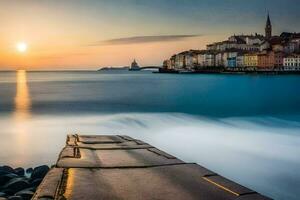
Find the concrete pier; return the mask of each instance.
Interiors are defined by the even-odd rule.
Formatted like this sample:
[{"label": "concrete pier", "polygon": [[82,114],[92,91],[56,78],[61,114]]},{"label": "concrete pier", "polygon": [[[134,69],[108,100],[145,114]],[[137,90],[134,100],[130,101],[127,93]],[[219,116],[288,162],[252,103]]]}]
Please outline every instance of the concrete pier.
[{"label": "concrete pier", "polygon": [[267,200],[268,198],[254,191],[229,180],[205,168],[194,163],[187,163],[152,146],[144,142],[127,136],[115,135],[111,136],[75,135],[68,135],[66,145],[60,154],[55,167],[51,169],[37,190],[33,198],[35,200],[59,200],[63,199],[70,200],[126,199],[140,200],[138,199],[149,200],[157,199],[166,200],[200,200]]}]

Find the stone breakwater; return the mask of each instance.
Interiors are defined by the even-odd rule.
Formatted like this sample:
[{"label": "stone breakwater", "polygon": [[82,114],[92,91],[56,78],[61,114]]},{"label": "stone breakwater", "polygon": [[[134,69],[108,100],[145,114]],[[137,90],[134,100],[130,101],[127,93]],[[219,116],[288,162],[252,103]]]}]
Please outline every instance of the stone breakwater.
[{"label": "stone breakwater", "polygon": [[40,184],[45,176],[48,172],[50,170],[48,166],[44,165],[33,168],[25,169],[20,167],[15,169],[9,166],[0,166],[0,200],[30,200],[34,194],[37,188]]},{"label": "stone breakwater", "polygon": [[35,200],[47,199],[58,200],[86,200],[109,199],[151,200],[155,199],[166,200],[232,200],[270,200],[270,199],[252,190],[227,179],[220,175],[194,163],[187,163],[177,158],[142,141],[123,135],[68,135],[66,145],[61,152],[55,166],[48,173],[38,188],[32,199]]}]

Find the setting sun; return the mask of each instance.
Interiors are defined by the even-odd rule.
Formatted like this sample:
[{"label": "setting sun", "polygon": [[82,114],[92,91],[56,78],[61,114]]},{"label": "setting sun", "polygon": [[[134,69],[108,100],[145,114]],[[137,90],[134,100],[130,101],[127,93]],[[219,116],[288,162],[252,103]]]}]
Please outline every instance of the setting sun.
[{"label": "setting sun", "polygon": [[18,51],[24,53],[22,52],[26,52],[28,47],[26,43],[22,42],[18,43],[16,47]]}]

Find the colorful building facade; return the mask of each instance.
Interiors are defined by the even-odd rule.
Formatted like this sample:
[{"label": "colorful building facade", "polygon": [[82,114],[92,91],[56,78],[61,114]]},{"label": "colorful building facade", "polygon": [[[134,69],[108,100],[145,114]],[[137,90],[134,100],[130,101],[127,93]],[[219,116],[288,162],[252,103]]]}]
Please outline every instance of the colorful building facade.
[{"label": "colorful building facade", "polygon": [[228,62],[227,67],[232,68],[238,67],[237,66],[237,58],[235,57],[230,57],[232,58],[227,58],[227,64]]},{"label": "colorful building facade", "polygon": [[272,26],[270,16],[268,15],[265,28],[265,35],[256,34],[246,35],[235,35],[231,36],[226,40],[221,42],[217,42],[207,45],[206,50],[193,50],[185,51],[171,57],[170,62],[166,62],[163,66],[168,66],[168,68],[178,70],[182,69],[191,71],[199,69],[202,67],[246,68],[255,68],[260,69],[269,68],[269,69],[298,66],[299,62],[298,63],[299,58],[295,54],[300,55],[300,33],[292,33],[284,32],[279,36],[272,36]]},{"label": "colorful building facade", "polygon": [[295,54],[284,58],[283,61],[283,66],[286,67],[291,68],[289,69],[294,68],[300,68],[300,54]]},{"label": "colorful building facade", "polygon": [[244,63],[244,67],[257,67],[258,65],[258,54],[256,53],[247,53],[246,55],[245,53],[243,59]]},{"label": "colorful building facade", "polygon": [[216,66],[215,61],[215,54],[213,52],[209,51],[204,51],[200,52],[197,56],[198,60],[198,66],[203,67],[212,67]]}]

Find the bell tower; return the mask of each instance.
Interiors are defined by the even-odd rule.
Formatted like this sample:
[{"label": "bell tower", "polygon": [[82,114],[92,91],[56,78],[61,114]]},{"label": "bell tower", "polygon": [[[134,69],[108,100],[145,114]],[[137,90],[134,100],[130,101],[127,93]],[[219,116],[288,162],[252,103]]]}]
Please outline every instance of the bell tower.
[{"label": "bell tower", "polygon": [[272,26],[270,18],[269,13],[268,14],[265,30],[265,37],[267,40],[271,38],[272,36]]}]

